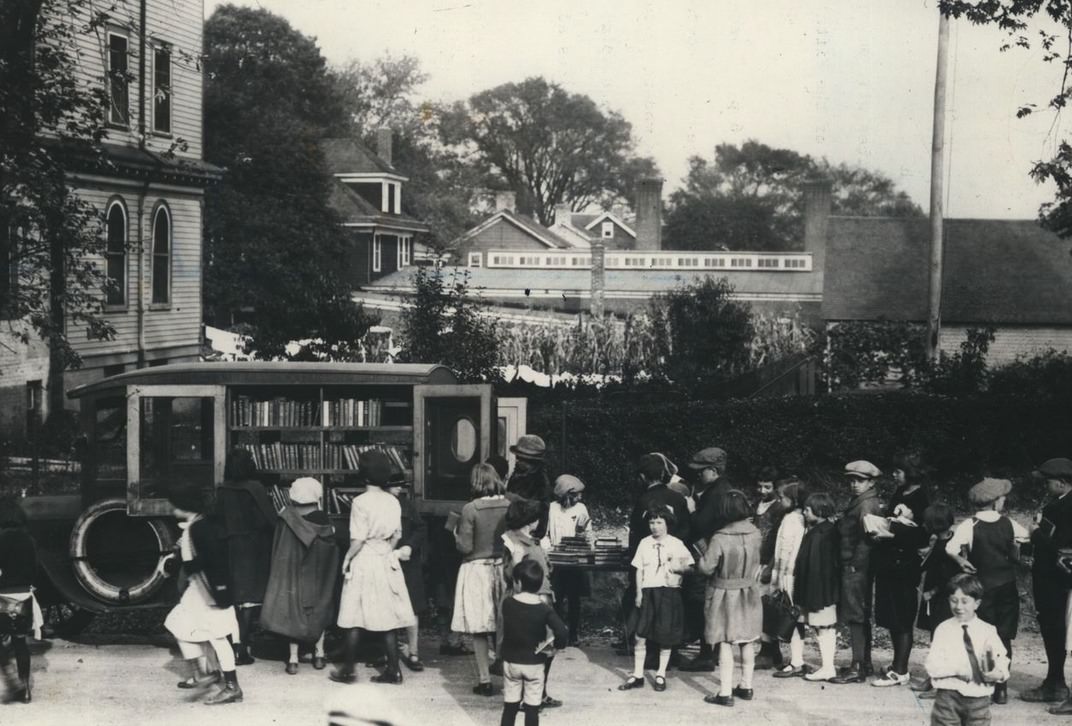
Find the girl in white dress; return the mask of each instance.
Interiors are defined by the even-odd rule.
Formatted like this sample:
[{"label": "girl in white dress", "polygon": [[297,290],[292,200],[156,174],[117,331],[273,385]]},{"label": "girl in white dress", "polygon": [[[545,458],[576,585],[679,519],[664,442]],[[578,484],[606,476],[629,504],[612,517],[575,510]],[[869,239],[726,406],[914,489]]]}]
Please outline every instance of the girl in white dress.
[{"label": "girl in white dress", "polygon": [[349,522],[351,545],[343,560],[343,582],[337,626],[346,630],[344,665],[329,674],[331,680],[347,683],[357,681],[354,669],[359,628],[384,633],[388,667],[383,673],[372,678],[373,682],[399,684],[403,680],[399,669],[396,631],[413,625],[416,621],[397,554],[393,549],[401,536],[401,510],[398,500],[386,490],[390,475],[390,461],[383,452],[373,450],[361,454],[360,471],[368,485],[366,492],[354,499]]}]

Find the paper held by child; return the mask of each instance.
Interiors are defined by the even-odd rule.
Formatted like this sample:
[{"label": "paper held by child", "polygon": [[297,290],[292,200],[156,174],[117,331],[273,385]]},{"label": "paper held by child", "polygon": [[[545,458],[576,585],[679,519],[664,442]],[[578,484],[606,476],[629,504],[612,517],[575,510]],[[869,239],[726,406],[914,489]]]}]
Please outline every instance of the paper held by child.
[{"label": "paper held by child", "polygon": [[535,654],[539,654],[548,651],[553,648],[554,639],[554,634],[549,631],[547,638],[538,644],[534,651]]},{"label": "paper held by child", "polygon": [[878,537],[894,537],[890,529],[890,520],[882,516],[871,514],[865,514],[863,519],[864,529],[869,534]]},{"label": "paper held by child", "polygon": [[447,531],[453,533],[457,530],[458,525],[460,521],[460,514],[457,512],[452,510],[448,512],[444,528]]}]

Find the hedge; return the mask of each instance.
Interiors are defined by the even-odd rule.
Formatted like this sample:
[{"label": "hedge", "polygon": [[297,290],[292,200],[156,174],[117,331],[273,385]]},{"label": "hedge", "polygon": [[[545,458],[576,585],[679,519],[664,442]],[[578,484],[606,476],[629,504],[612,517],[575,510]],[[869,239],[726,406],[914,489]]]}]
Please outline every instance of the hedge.
[{"label": "hedge", "polygon": [[661,450],[681,466],[699,448],[718,445],[729,452],[729,476],[743,484],[751,484],[758,469],[767,464],[801,476],[814,485],[830,484],[847,461],[866,458],[888,472],[901,455],[916,454],[924,466],[924,479],[958,503],[967,488],[985,474],[1019,479],[1016,491],[1022,505],[1038,502],[1042,485],[1026,476],[1047,457],[1072,456],[1072,401],[1049,398],[986,395],[956,398],[908,392],[891,392],[730,401],[657,401],[628,399],[530,402],[528,431],[545,437],[552,473],[573,472],[588,484],[588,499],[612,506],[632,500],[636,485],[635,462],[641,454]]}]

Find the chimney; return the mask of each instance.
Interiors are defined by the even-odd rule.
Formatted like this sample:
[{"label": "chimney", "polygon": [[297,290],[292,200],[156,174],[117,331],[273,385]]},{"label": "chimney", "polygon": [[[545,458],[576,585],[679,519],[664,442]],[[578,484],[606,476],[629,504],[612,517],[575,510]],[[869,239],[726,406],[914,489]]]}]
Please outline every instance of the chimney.
[{"label": "chimney", "polygon": [[392,148],[393,136],[392,128],[378,128],[376,135],[377,147],[376,152],[380,158],[390,166],[393,166],[393,152]]},{"label": "chimney", "polygon": [[822,292],[823,273],[825,268],[825,257],[832,200],[832,185],[830,180],[822,178],[805,181],[803,185],[804,205],[804,251],[812,254],[813,277],[818,285],[818,291]]},{"label": "chimney", "polygon": [[636,221],[635,225],[636,239],[635,250],[652,250],[656,251],[662,249],[661,194],[663,180],[659,178],[646,178],[638,181],[636,192]]},{"label": "chimney", "polygon": [[505,211],[516,212],[516,192],[512,191],[495,191],[495,211]]},{"label": "chimney", "polygon": [[604,313],[605,283],[605,246],[600,242],[593,242],[591,246],[591,281],[590,304],[590,313],[593,319],[602,320]]},{"label": "chimney", "polygon": [[572,211],[569,204],[562,203],[555,206],[554,223],[556,225],[567,225],[571,224],[572,218]]}]

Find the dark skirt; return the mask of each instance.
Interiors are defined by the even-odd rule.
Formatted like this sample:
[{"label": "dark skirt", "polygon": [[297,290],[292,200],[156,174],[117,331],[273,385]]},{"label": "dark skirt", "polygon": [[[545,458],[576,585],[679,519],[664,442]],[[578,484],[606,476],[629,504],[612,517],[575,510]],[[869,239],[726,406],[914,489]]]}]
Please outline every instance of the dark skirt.
[{"label": "dark skirt", "polygon": [[681,591],[676,588],[661,587],[642,589],[642,606],[632,611],[628,630],[637,636],[663,648],[679,646],[683,641],[684,631],[684,617]]},{"label": "dark skirt", "polygon": [[977,611],[978,618],[993,625],[997,631],[1000,638],[1004,640],[1011,640],[1016,638],[1018,628],[1020,605],[1020,600],[1016,582],[1010,582],[984,592],[982,601]]},{"label": "dark skirt", "polygon": [[913,629],[917,614],[919,597],[917,587],[919,576],[911,579],[896,576],[888,577],[877,574],[875,580],[875,591],[874,612],[876,625],[886,628],[893,632],[909,632]]}]

